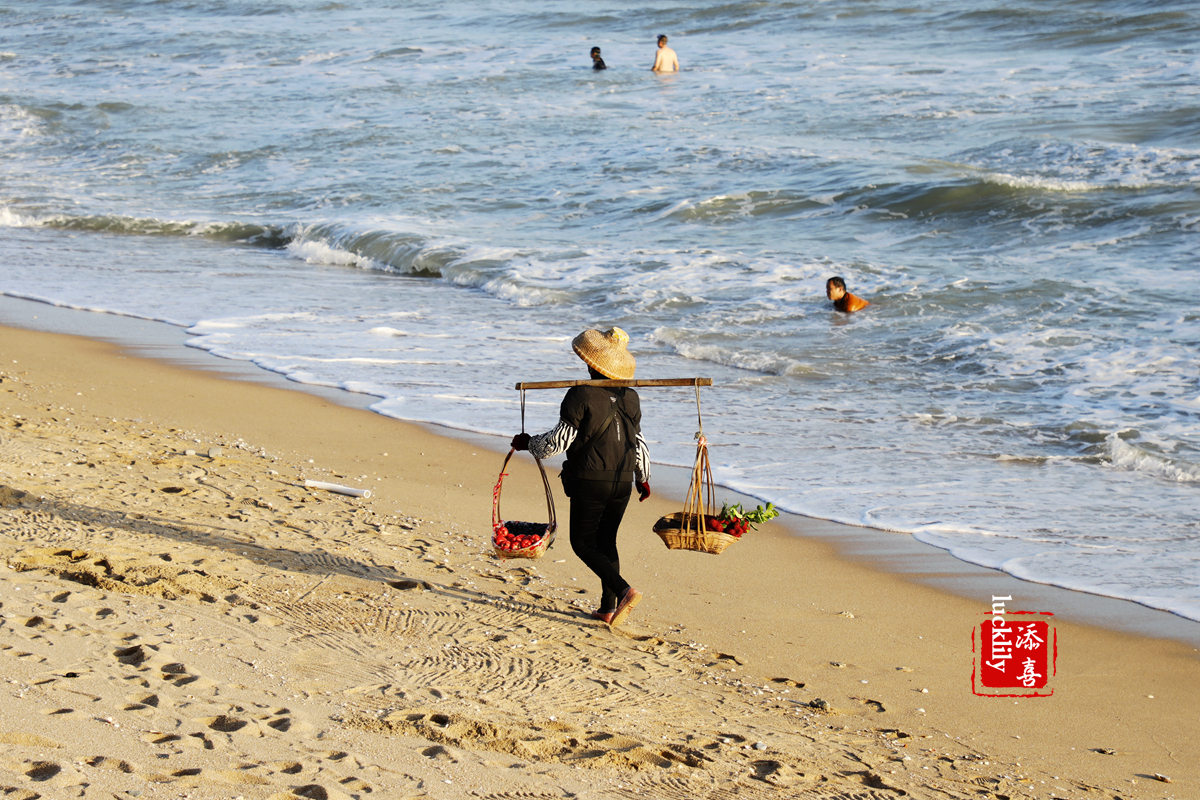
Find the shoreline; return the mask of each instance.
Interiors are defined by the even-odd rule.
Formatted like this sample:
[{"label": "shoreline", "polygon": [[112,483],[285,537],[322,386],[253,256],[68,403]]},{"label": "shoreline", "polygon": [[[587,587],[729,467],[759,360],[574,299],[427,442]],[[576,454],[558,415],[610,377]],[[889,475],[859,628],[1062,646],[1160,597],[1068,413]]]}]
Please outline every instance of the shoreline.
[{"label": "shoreline", "polygon": [[[598,598],[593,579],[561,541],[536,562],[498,562],[487,545],[492,488],[501,457],[477,445],[307,393],[151,360],[95,339],[7,328],[0,339],[0,436],[5,597],[0,655],[21,691],[0,698],[0,734],[40,776],[48,741],[57,748],[55,781],[83,780],[62,765],[119,758],[138,779],[229,775],[231,762],[251,765],[265,785],[280,785],[293,767],[325,786],[336,770],[313,752],[354,752],[356,765],[407,763],[405,774],[461,787],[435,796],[468,798],[468,780],[518,791],[567,790],[614,798],[671,791],[702,798],[738,785],[749,798],[789,787],[877,796],[973,796],[981,790],[1013,797],[1184,798],[1200,783],[1200,746],[1191,735],[1200,712],[1200,655],[1195,647],[1056,619],[1058,642],[1053,697],[1014,699],[973,694],[973,636],[987,605],[921,584],[913,573],[886,573],[824,541],[770,523],[717,557],[669,551],[648,530],[655,519],[678,508],[663,480],[647,503],[631,503],[621,538],[623,572],[646,596],[627,626],[613,632],[585,617]],[[533,463],[510,464],[504,508],[517,515],[545,512]],[[111,738],[70,737],[82,690],[106,711]],[[365,501],[301,489],[308,477],[373,489]],[[392,787],[396,778],[361,768],[352,778]],[[132,727],[159,752],[121,739]],[[167,775],[152,770],[156,758],[184,766]]]},{"label": "shoreline", "polygon": [[[858,561],[878,570],[988,606],[992,595],[1014,596],[1030,607],[1051,611],[1063,619],[1125,633],[1168,639],[1200,648],[1200,623],[1132,601],[1018,579],[1001,571],[966,562],[937,547],[920,542],[908,535],[782,512],[774,523],[801,536],[829,543],[844,558]],[[37,301],[0,295],[0,325],[79,336],[109,342],[133,353],[175,365],[321,397],[347,407],[366,410],[379,398],[334,388],[297,383],[248,362],[227,360],[185,344],[191,338],[184,330],[164,322],[56,306]],[[655,463],[655,492],[681,503],[690,479],[689,469]],[[429,424],[397,421],[498,452],[505,452],[502,438]],[[727,500],[754,505],[761,500],[721,486]],[[557,468],[559,458],[546,463]]]}]

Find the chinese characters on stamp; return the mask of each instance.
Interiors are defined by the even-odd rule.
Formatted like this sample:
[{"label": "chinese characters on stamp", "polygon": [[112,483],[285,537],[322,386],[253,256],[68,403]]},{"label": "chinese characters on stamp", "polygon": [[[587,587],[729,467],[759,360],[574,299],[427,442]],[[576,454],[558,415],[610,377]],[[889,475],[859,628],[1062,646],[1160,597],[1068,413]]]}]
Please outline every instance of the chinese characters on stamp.
[{"label": "chinese characters on stamp", "polygon": [[1011,596],[992,596],[992,609],[972,632],[972,648],[974,656],[972,675],[972,692],[980,696],[1019,697],[1044,697],[1054,695],[1053,680],[1056,671],[1057,637],[1050,612],[1008,611],[1004,603],[1013,601]]}]

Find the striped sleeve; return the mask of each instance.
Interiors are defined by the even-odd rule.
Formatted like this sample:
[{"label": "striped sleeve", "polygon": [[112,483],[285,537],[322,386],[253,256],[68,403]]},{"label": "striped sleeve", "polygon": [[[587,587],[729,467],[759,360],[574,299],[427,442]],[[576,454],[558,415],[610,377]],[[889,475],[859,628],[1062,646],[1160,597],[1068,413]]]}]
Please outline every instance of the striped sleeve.
[{"label": "striped sleeve", "polygon": [[636,437],[636,461],[635,468],[636,478],[638,482],[648,482],[650,479],[650,461],[648,447],[640,431],[639,431]]},{"label": "striped sleeve", "polygon": [[556,427],[547,433],[531,436],[529,443],[529,451],[535,458],[543,459],[566,452],[577,436],[577,428],[560,419]]}]

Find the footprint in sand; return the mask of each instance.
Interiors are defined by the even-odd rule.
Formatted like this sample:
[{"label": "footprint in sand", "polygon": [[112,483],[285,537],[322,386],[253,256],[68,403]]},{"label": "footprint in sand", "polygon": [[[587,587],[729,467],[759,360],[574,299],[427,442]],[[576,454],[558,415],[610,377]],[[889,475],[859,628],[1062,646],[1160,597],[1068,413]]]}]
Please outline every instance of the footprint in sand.
[{"label": "footprint in sand", "polygon": [[818,776],[812,776],[798,771],[787,765],[775,760],[758,760],[751,763],[752,772],[751,777],[778,787],[789,787],[799,782],[812,781]]},{"label": "footprint in sand", "polygon": [[285,774],[292,775],[298,774],[305,770],[305,766],[298,762],[276,762],[266,765],[268,770]]},{"label": "footprint in sand", "polygon": [[120,648],[113,652],[113,656],[121,663],[131,666],[140,666],[149,657],[145,649],[142,645],[135,645],[130,647]]},{"label": "footprint in sand", "polygon": [[63,748],[62,744],[51,739],[35,734],[20,732],[0,732],[0,744],[5,744],[37,749],[42,751]]},{"label": "footprint in sand", "polygon": [[202,732],[190,733],[187,737],[180,740],[184,746],[197,747],[206,750],[213,750],[216,746],[212,740]]},{"label": "footprint in sand", "polygon": [[124,698],[129,704],[124,710],[141,710],[149,708],[157,708],[160,703],[160,699],[158,695],[153,693],[133,693]]},{"label": "footprint in sand", "polygon": [[868,709],[877,713],[885,713],[886,710],[882,702],[876,700],[855,698],[859,700],[860,703]]},{"label": "footprint in sand", "polygon": [[84,763],[96,768],[124,773],[134,773],[134,767],[124,760],[102,756],[97,756],[91,758],[85,759]]},{"label": "footprint in sand", "polygon": [[35,761],[28,764],[24,770],[24,774],[33,781],[40,782],[49,780],[55,777],[62,771],[62,767],[55,762],[45,761]]},{"label": "footprint in sand", "polygon": [[160,669],[160,675],[161,679],[178,687],[191,686],[193,690],[201,688],[211,688],[216,685],[212,680],[203,679],[197,675],[190,673],[186,665],[178,662],[164,664]]},{"label": "footprint in sand", "polygon": [[144,742],[155,745],[161,745],[181,741],[182,737],[176,734],[155,731],[151,731],[141,737]]},{"label": "footprint in sand", "polygon": [[440,745],[434,745],[421,751],[422,755],[430,759],[444,761],[451,763],[458,763],[459,759],[454,756],[448,749]]},{"label": "footprint in sand", "polygon": [[226,715],[220,715],[213,717],[203,718],[198,721],[209,729],[223,733],[233,733],[241,730],[249,724],[247,721]]}]

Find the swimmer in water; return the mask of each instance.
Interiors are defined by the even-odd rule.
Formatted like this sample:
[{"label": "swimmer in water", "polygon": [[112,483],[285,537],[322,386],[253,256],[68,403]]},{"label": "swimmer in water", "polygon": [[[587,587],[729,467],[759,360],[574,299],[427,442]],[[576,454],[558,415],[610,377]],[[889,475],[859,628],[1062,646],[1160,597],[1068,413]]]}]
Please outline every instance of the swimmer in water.
[{"label": "swimmer in water", "polygon": [[840,277],[832,277],[827,281],[826,288],[827,297],[833,302],[835,310],[847,313],[852,313],[862,309],[869,305],[869,302],[852,294],[847,291],[844,279]]},{"label": "swimmer in water", "polygon": [[591,49],[590,54],[593,61],[593,70],[603,70],[607,68],[605,63],[601,56],[601,47],[596,46]]},{"label": "swimmer in water", "polygon": [[668,37],[665,35],[659,35],[657,39],[658,48],[652,70],[656,72],[676,72],[680,69],[677,55],[673,49],[667,46]]}]

